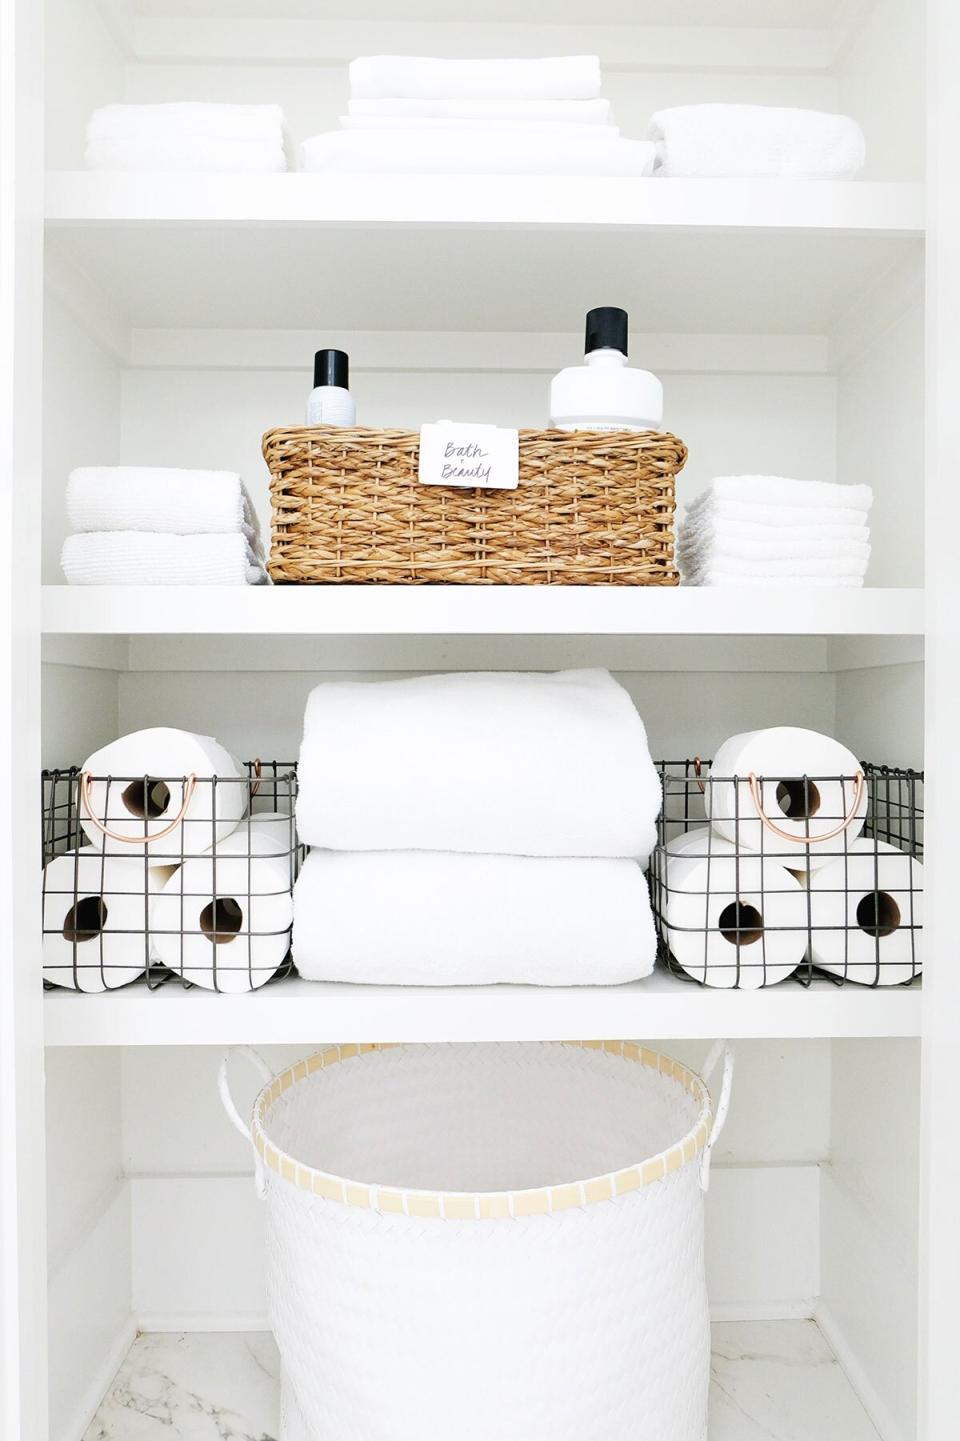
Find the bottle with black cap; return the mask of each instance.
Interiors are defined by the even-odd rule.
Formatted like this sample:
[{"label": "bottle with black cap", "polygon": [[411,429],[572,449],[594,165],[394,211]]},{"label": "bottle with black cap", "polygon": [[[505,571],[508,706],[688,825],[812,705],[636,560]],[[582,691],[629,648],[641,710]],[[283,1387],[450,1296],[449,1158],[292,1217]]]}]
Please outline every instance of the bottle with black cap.
[{"label": "bottle with black cap", "polygon": [[617,307],[598,307],[587,313],[584,365],[561,370],[552,381],[550,396],[550,425],[563,430],[638,431],[661,429],[663,416],[663,389],[658,377],[647,371],[627,367],[628,337],[628,314]]},{"label": "bottle with black cap", "polygon": [[349,390],[349,357],[345,352],[334,349],[323,349],[315,352],[314,371],[314,387],[307,401],[306,420],[307,425],[325,425],[343,427],[353,427],[356,423],[356,409],[354,400]]}]

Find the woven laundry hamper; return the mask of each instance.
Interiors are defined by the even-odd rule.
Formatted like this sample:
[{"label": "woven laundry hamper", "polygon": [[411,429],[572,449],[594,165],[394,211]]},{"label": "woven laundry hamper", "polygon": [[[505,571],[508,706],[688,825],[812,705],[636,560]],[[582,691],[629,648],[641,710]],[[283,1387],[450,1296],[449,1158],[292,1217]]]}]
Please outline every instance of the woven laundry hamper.
[{"label": "woven laundry hamper", "polygon": [[450,1441],[609,1441],[612,1436],[641,1436],[662,1441],[705,1441],[709,1366],[709,1328],[703,1252],[703,1201],[711,1151],[727,1111],[733,1054],[719,1042],[705,1072],[724,1056],[723,1089],[715,1111],[704,1081],[682,1065],[633,1043],[618,1042],[334,1047],[269,1080],[256,1101],[249,1131],[230,1097],[225,1056],[219,1086],[229,1116],[254,1146],[257,1187],[266,1200],[269,1309],[284,1373],[284,1441]]}]

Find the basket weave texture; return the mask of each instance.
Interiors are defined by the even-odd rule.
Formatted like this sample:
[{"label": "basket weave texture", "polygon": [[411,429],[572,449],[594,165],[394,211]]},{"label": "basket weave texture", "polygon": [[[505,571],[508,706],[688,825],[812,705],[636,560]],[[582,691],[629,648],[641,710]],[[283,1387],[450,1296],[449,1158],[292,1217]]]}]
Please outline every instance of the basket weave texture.
[{"label": "basket weave texture", "polygon": [[279,583],[676,585],[679,579],[674,557],[675,478],[687,458],[687,447],[670,433],[521,430],[517,490],[464,489],[420,484],[418,477],[419,431],[302,427],[272,429],[263,437],[263,454],[271,474],[272,522],[270,577]]}]

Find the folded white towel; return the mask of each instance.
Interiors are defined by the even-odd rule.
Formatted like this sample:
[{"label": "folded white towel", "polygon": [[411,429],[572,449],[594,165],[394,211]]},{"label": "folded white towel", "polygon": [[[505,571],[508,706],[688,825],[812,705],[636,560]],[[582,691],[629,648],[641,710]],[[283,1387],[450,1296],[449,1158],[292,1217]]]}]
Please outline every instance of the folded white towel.
[{"label": "folded white towel", "polygon": [[612,124],[613,116],[609,100],[602,98],[583,100],[546,100],[471,98],[424,98],[415,99],[405,98],[349,99],[348,114],[352,121],[392,124],[401,119],[429,118],[450,120],[459,119],[586,124],[603,127]]},{"label": "folded white towel", "polygon": [[[785,524],[772,519],[728,518],[727,512],[718,508],[693,514],[688,512],[681,518],[678,528],[678,543],[692,547],[715,543],[730,549],[742,543],[748,545],[806,544],[813,548],[820,542],[834,545],[843,543],[855,546],[869,544],[871,528],[863,523],[849,523],[835,524],[830,517],[837,512],[827,510],[815,514],[825,516],[812,524],[795,519]],[[796,517],[803,513],[787,508],[786,514]],[[753,514],[752,507],[746,514]]]},{"label": "folded white towel", "polygon": [[175,102],[155,104],[111,104],[96,109],[88,120],[86,135],[88,141],[134,139],[149,140],[155,137],[247,141],[281,142],[284,129],[284,113],[278,105],[229,104],[205,102]]},{"label": "folded white towel", "polygon": [[307,139],[302,146],[303,170],[337,173],[600,175],[643,176],[652,172],[654,149],[649,143],[613,138],[601,144],[590,138],[567,139],[556,135],[506,131],[481,134],[444,131],[439,133],[415,132],[391,134],[367,131],[336,131]]},{"label": "folded white towel", "polygon": [[282,143],[277,140],[251,140],[180,135],[150,134],[92,140],[86,144],[85,168],[96,171],[137,171],[166,173],[215,172],[244,173],[277,173],[287,170],[287,157]]},{"label": "folded white towel", "polygon": [[255,552],[260,546],[259,523],[243,483],[237,472],[132,466],[78,467],[69,474],[66,490],[67,519],[73,531],[145,531],[184,535],[238,532],[246,536]]},{"label": "folded white towel", "polygon": [[855,541],[827,536],[806,537],[792,536],[787,531],[773,530],[765,537],[759,538],[738,535],[692,535],[681,522],[676,547],[678,556],[694,563],[705,564],[715,561],[723,564],[727,561],[768,562],[776,568],[782,561],[806,557],[848,559],[855,564],[866,563],[870,554],[869,539]]},{"label": "folded white towel", "polygon": [[711,499],[701,504],[691,502],[686,511],[686,519],[689,524],[706,525],[715,521],[737,527],[750,525],[767,530],[787,530],[794,528],[819,529],[825,526],[842,533],[864,530],[868,511],[862,509],[827,506],[822,507],[808,506],[766,505],[751,502],[717,501]]},{"label": "folded white towel", "polygon": [[865,162],[865,140],[859,125],[849,117],[810,110],[738,104],[703,104],[666,109],[656,112],[649,121],[648,136],[657,146],[657,173],[663,176],[850,179],[859,174]]},{"label": "folded white towel", "polygon": [[338,118],[341,130],[371,133],[381,136],[398,134],[429,135],[482,135],[506,133],[523,136],[547,136],[564,142],[579,141],[606,144],[620,137],[619,128],[613,125],[582,124],[536,119],[518,119],[507,117],[473,117],[451,118],[427,117],[397,117],[389,120],[372,117],[355,117],[346,115]]},{"label": "folded white towel", "polygon": [[723,588],[760,588],[768,590],[782,587],[793,588],[862,588],[864,581],[863,575],[857,574],[844,575],[800,576],[767,575],[757,576],[745,575],[738,571],[712,568],[707,571],[699,572],[692,576],[682,575],[682,584],[687,586]]},{"label": "folded white towel", "polygon": [[601,94],[600,60],[595,56],[567,56],[539,59],[448,59],[405,56],[378,55],[355,59],[349,66],[350,90],[353,98],[550,99],[593,99]]},{"label": "folded white towel", "polygon": [[[693,514],[705,507],[719,505],[726,507],[732,505],[751,507],[749,514],[754,515],[753,506],[829,509],[859,512],[853,519],[862,522],[862,512],[868,512],[872,504],[873,492],[868,485],[847,485],[828,482],[795,480],[777,476],[743,475],[717,477],[688,504],[688,511]],[[810,524],[814,518],[808,515],[807,520]]]},{"label": "folded white towel", "polygon": [[685,564],[690,567],[689,573],[712,570],[773,579],[790,577],[853,576],[865,574],[869,559],[869,546],[864,553],[845,552],[835,555],[821,556],[804,554],[776,557],[761,556],[753,558],[720,553],[690,563],[679,556],[682,571]]},{"label": "folded white towel", "polygon": [[341,852],[314,850],[308,856],[294,890],[293,956],[301,975],[308,979],[380,984],[463,985],[506,982],[542,985],[617,984],[645,976],[653,969],[656,944],[647,886],[640,865],[630,860],[564,859],[406,851]]},{"label": "folded white towel", "polygon": [[69,585],[237,585],[266,583],[266,572],[242,534],[204,535],[180,535],[127,531],[109,531],[68,536],[62,548],[61,565]]},{"label": "folded white towel", "polygon": [[343,850],[437,850],[539,856],[631,857],[645,861],[654,845],[661,796],[659,778],[650,757],[643,723],[626,691],[604,670],[552,674],[502,673],[442,674],[382,682],[334,682],[318,685],[308,697],[300,758],[297,826],[303,843]]}]

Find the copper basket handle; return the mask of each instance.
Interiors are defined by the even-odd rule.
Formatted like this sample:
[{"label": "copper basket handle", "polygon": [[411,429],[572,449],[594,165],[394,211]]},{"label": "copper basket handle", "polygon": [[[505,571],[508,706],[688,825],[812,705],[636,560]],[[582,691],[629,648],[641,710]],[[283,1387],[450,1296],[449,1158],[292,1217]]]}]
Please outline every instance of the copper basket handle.
[{"label": "copper basket handle", "polygon": [[255,778],[255,782],[251,785],[251,799],[257,796],[261,788],[262,770],[262,763],[259,757],[253,761],[253,769]]},{"label": "copper basket handle", "polygon": [[89,818],[95,827],[104,837],[120,843],[132,845],[148,845],[167,837],[181,824],[195,792],[197,781],[197,774],[190,774],[184,779],[183,801],[178,815],[163,829],[152,834],[144,836],[130,836],[121,834],[112,830],[102,823],[94,813],[90,801],[90,789],[94,779],[90,772],[84,771],[79,776],[80,798]]},{"label": "copper basket handle", "polygon": [[861,769],[856,772],[854,799],[850,810],[841,822],[831,830],[822,834],[800,837],[784,830],[771,820],[763,808],[761,784],[757,776],[753,771],[747,776],[751,797],[759,817],[765,826],[777,837],[788,842],[795,843],[800,840],[807,844],[820,844],[836,838],[846,830],[856,816],[863,795],[866,777]]}]

